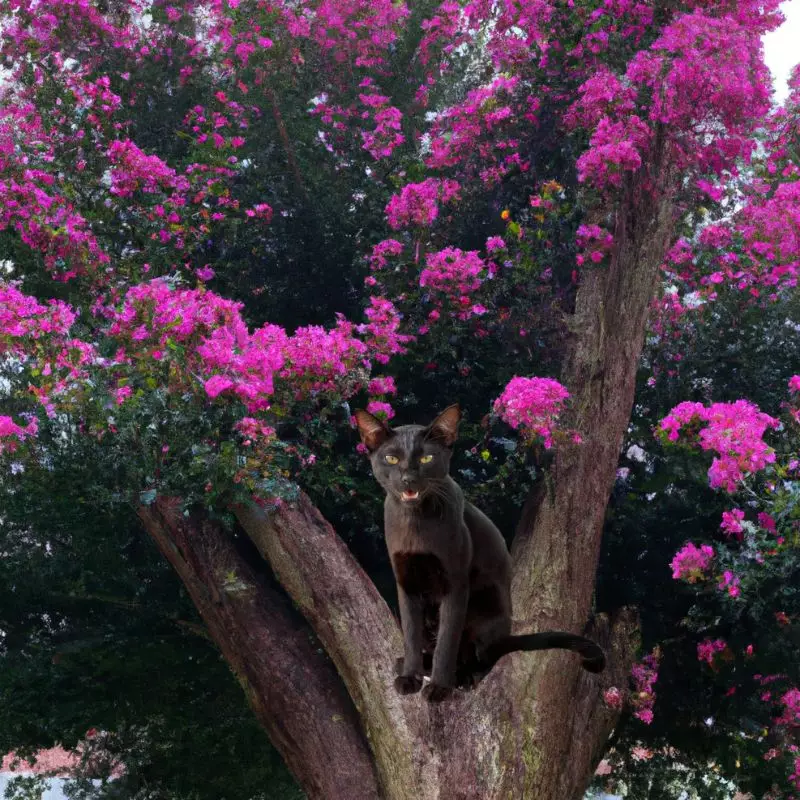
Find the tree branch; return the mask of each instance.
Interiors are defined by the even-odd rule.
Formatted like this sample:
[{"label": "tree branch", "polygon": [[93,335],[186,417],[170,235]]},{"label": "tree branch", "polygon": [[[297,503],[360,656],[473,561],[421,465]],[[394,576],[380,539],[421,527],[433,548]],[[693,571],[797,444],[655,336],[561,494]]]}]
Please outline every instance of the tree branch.
[{"label": "tree branch", "polygon": [[333,667],[314,644],[304,624],[291,613],[282,597],[269,588],[238,553],[230,536],[215,523],[196,516],[183,517],[179,498],[159,498],[152,506],[139,506],[137,513],[151,537],[179,575],[215,641],[242,684],[255,713],[309,797],[330,800],[352,800],[354,787],[358,787],[358,797],[378,798],[380,794],[372,760],[355,711]]},{"label": "tree branch", "polygon": [[[570,770],[566,771],[563,789],[565,797],[582,798],[588,779],[593,774],[601,760],[612,732],[617,723],[629,693],[629,675],[639,647],[639,619],[635,609],[626,607],[609,617],[604,614],[599,615],[592,623],[587,633],[601,645],[607,654],[607,665],[599,681],[583,672],[579,673],[575,694],[575,712],[572,718],[571,746],[569,760],[572,766]],[[607,706],[603,699],[603,693],[610,687],[619,688],[622,701],[620,709],[614,709]]]},{"label": "tree branch", "polygon": [[607,270],[587,270],[577,296],[572,339],[563,380],[573,398],[568,425],[581,433],[583,443],[565,442],[557,451],[553,468],[554,490],[551,497],[529,499],[539,513],[527,515],[530,525],[520,525],[513,546],[514,569],[513,600],[516,614],[529,618],[540,618],[540,626],[558,624],[576,631],[583,627],[590,612],[606,508],[615,477],[618,460],[633,405],[637,370],[642,349],[648,309],[655,292],[658,273],[674,224],[674,207],[669,197],[654,197],[642,188],[639,196],[629,197],[618,213],[614,233],[615,251]]},{"label": "tree branch", "polygon": [[[573,399],[566,425],[581,432],[583,443],[567,442],[558,447],[552,472],[553,492],[541,498],[531,497],[524,521],[513,543],[512,600],[515,616],[532,620],[535,629],[557,628],[581,634],[590,618],[605,514],[634,400],[636,374],[642,350],[648,309],[655,292],[660,267],[674,224],[674,204],[669,194],[655,191],[632,178],[627,196],[617,213],[614,235],[615,250],[608,268],[585,270],[571,323],[572,337],[562,378]],[[609,647],[618,649],[607,674],[595,677],[582,674],[576,664],[555,653],[543,656],[529,676],[520,675],[538,704],[531,744],[535,750],[548,751],[552,758],[542,762],[527,790],[531,797],[556,796],[565,800],[578,796],[577,781],[586,779],[602,742],[617,718],[601,705],[600,692],[610,675],[620,679],[632,657],[623,641],[630,630],[629,620],[623,615],[610,632]],[[571,758],[581,761],[580,769],[563,770]],[[586,738],[586,749],[573,752],[576,739]],[[654,155],[651,168],[657,173],[662,161]],[[598,636],[608,623],[596,621]],[[558,795],[545,794],[558,786]]]},{"label": "tree branch", "polygon": [[423,797],[414,785],[414,743],[425,712],[417,697],[400,697],[393,689],[395,659],[402,654],[402,642],[398,624],[372,582],[331,526],[304,493],[294,504],[283,503],[275,512],[268,513],[254,504],[233,509],[240,523],[274,571],[279,580],[310,624],[333,660],[358,710],[381,774],[380,779],[389,797]]}]

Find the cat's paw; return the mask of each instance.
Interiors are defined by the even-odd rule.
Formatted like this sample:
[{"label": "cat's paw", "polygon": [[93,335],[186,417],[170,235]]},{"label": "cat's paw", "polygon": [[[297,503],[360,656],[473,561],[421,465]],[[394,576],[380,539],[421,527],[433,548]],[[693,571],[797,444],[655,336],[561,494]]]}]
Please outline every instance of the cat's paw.
[{"label": "cat's paw", "polygon": [[428,703],[439,703],[451,697],[455,690],[450,687],[441,686],[431,682],[422,689],[422,696]]},{"label": "cat's paw", "polygon": [[402,676],[402,675],[395,678],[394,683],[395,690],[400,694],[405,695],[416,693],[420,691],[423,683],[422,678],[416,675]]},{"label": "cat's paw", "polygon": [[458,670],[456,677],[456,685],[461,689],[468,691],[474,689],[478,682],[478,677],[474,672],[467,670]]}]

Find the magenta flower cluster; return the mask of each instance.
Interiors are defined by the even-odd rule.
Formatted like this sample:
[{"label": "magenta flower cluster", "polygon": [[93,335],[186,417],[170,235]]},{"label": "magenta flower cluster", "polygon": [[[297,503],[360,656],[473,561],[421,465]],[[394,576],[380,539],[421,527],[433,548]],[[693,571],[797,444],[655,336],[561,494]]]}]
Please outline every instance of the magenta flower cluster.
[{"label": "magenta flower cluster", "polygon": [[500,396],[494,401],[494,411],[498,416],[528,439],[541,438],[546,448],[551,448],[558,419],[570,394],[557,380],[546,378],[530,378],[517,376],[511,379]]},{"label": "magenta flower cluster", "polygon": [[446,204],[457,198],[460,186],[457,181],[429,178],[419,183],[411,183],[404,186],[398,194],[393,195],[386,207],[386,213],[389,224],[394,230],[418,226],[425,227],[432,225],[438,217],[440,204]]},{"label": "magenta flower cluster", "polygon": [[466,252],[454,247],[450,247],[426,255],[426,267],[420,272],[419,285],[424,288],[442,292],[455,299],[474,293],[481,286],[485,265],[476,250]]},{"label": "magenta flower cluster", "polygon": [[[54,401],[89,370],[103,370],[116,405],[131,397],[131,387],[117,385],[118,376],[170,357],[180,367],[188,388],[194,378],[200,378],[206,395],[212,400],[227,392],[239,398],[251,412],[267,408],[274,402],[278,384],[288,392],[287,397],[308,393],[356,391],[360,383],[353,377],[369,375],[370,359],[386,362],[409,338],[398,332],[400,318],[391,303],[376,300],[367,312],[369,322],[359,327],[341,318],[332,329],[312,326],[298,328],[291,337],[279,326],[267,325],[250,332],[241,316],[241,305],[203,289],[176,289],[161,279],[132,286],[118,305],[97,305],[95,312],[106,319],[105,334],[118,344],[113,360],[100,359],[90,344],[68,337],[76,315],[66,304],[54,301],[46,307],[9,285],[0,287],[0,353],[25,352],[27,358],[37,357],[41,374],[52,378],[30,388],[51,414]],[[381,386],[388,391],[393,387],[392,379],[383,378]],[[8,430],[18,436],[21,430],[8,426]]]},{"label": "magenta flower cluster", "polygon": [[576,241],[579,251],[576,257],[576,261],[579,266],[584,264],[587,260],[594,264],[600,264],[609,253],[613,244],[613,237],[611,233],[597,225],[584,225],[580,225],[576,233]]},{"label": "magenta flower cluster", "polygon": [[696,402],[684,402],[675,407],[661,422],[660,427],[670,441],[676,442],[682,437],[688,444],[717,453],[709,470],[709,482],[712,488],[722,488],[730,493],[736,491],[738,483],[747,475],[762,469],[775,460],[774,450],[764,442],[762,437],[768,428],[777,428],[779,424],[777,420],[762,412],[753,404],[745,400],[739,400],[733,403],[715,403],[708,407]]},{"label": "magenta flower cluster", "polygon": [[634,709],[634,716],[649,725],[653,722],[654,714],[653,709],[655,704],[656,694],[653,687],[658,677],[658,669],[660,658],[660,653],[657,647],[653,652],[644,657],[640,662],[634,664],[631,669],[631,675],[635,688],[631,695],[631,702]]},{"label": "magenta flower cluster", "polygon": [[722,639],[719,638],[715,640],[707,639],[697,644],[697,656],[698,660],[703,661],[713,666],[715,656],[719,653],[724,652],[727,648],[727,643]]},{"label": "magenta flower cluster", "polygon": [[714,549],[709,545],[701,545],[699,548],[690,542],[677,552],[670,564],[672,571],[672,578],[678,580],[684,580],[691,584],[705,578],[705,573],[714,557]]},{"label": "magenta flower cluster", "polygon": [[38,431],[38,422],[34,417],[24,426],[15,423],[11,417],[6,415],[0,415],[0,455],[4,452],[14,452],[18,444],[23,441],[29,436],[35,436]]},{"label": "magenta flower cluster", "polygon": [[796,729],[800,727],[800,689],[792,688],[781,697],[781,703],[783,707],[782,713],[778,720],[779,724],[788,726]]},{"label": "magenta flower cluster", "polygon": [[741,523],[744,519],[744,512],[737,508],[730,511],[723,512],[722,516],[721,529],[729,536],[733,536],[739,539],[742,539],[743,529]]},{"label": "magenta flower cluster", "polygon": [[718,584],[718,590],[726,591],[729,596],[733,598],[739,597],[741,593],[740,586],[740,578],[731,571],[729,570],[725,570]]}]

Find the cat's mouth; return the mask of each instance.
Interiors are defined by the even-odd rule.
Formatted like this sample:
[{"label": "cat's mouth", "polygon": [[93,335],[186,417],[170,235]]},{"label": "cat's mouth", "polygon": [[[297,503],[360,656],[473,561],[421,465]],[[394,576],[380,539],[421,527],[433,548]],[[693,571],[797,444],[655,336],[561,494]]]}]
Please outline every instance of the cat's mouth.
[{"label": "cat's mouth", "polygon": [[420,492],[418,491],[404,490],[401,494],[401,499],[405,502],[409,502],[418,500],[420,496]]}]

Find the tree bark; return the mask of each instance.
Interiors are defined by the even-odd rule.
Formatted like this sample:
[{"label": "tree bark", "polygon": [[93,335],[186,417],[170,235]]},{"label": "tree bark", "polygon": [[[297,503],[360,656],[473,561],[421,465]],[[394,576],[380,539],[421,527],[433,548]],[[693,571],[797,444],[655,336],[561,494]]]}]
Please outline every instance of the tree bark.
[{"label": "tree bark", "polygon": [[[516,615],[532,621],[536,629],[552,627],[578,632],[590,615],[606,507],[613,485],[624,436],[630,419],[648,309],[655,291],[660,266],[674,226],[674,207],[669,194],[643,191],[631,193],[616,215],[615,249],[609,266],[584,273],[571,326],[573,335],[562,380],[571,393],[572,412],[567,424],[581,434],[582,443],[568,442],[558,448],[547,491],[540,489],[530,497],[512,547],[514,568],[512,600]],[[563,699],[573,685],[572,669],[562,669],[553,657],[550,667],[538,672],[533,690],[540,703],[534,743],[569,753],[581,728],[578,704],[564,705]],[[574,777],[563,772],[559,779],[557,762],[551,771],[542,769],[534,783],[534,797],[572,797]],[[562,794],[547,793],[560,784]],[[653,170],[657,175],[659,159],[653,158]]]},{"label": "tree bark", "polygon": [[354,800],[353,786],[359,786],[358,796],[369,800],[380,797],[373,760],[359,726],[357,715],[333,667],[314,642],[307,626],[290,611],[281,595],[270,589],[236,550],[230,535],[210,520],[183,516],[179,498],[159,498],[152,506],[141,506],[136,510],[145,528],[181,579],[214,640],[243,687],[254,712],[308,796],[336,800]]},{"label": "tree bark", "polygon": [[[255,505],[234,508],[239,521],[333,661],[335,668],[313,648],[306,632],[240,559],[224,534],[208,521],[180,518],[175,500],[162,500],[138,513],[184,582],[218,645],[245,685],[252,705],[309,797],[330,800],[380,797],[389,800],[573,800],[581,797],[620,713],[602,703],[603,690],[616,685],[625,699],[627,680],[637,644],[637,622],[631,610],[589,621],[605,511],[631,410],[647,312],[673,223],[672,203],[644,193],[625,202],[617,215],[614,253],[609,267],[587,271],[577,297],[564,380],[573,398],[571,425],[584,440],[559,446],[549,487],[529,497],[512,551],[514,615],[528,631],[549,628],[588,633],[606,648],[609,666],[599,677],[582,671],[574,654],[562,651],[506,655],[474,690],[439,705],[427,705],[418,695],[400,696],[393,691],[394,661],[403,652],[399,628],[387,605],[339,537],[306,496],[268,512]],[[226,576],[232,569],[243,589],[234,589]]]}]

